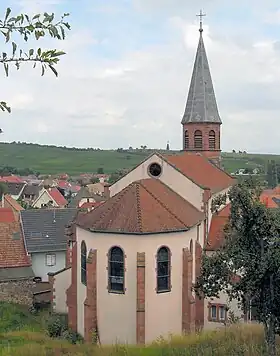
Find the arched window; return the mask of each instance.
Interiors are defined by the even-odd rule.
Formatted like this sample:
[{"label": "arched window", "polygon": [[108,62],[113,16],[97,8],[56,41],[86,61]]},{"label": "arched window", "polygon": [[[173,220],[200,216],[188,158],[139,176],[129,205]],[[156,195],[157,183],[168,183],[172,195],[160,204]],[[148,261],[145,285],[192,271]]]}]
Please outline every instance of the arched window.
[{"label": "arched window", "polygon": [[202,149],[202,132],[200,130],[196,130],[194,134],[194,148],[197,149]]},{"label": "arched window", "polygon": [[214,149],[216,148],[215,137],[215,131],[211,130],[209,133],[209,149]]},{"label": "arched window", "polygon": [[124,253],[122,249],[119,247],[115,246],[110,249],[109,254],[109,264],[108,268],[109,276],[108,275],[109,284],[108,288],[109,292],[122,293],[124,293],[125,290],[124,285]]},{"label": "arched window", "polygon": [[87,264],[86,266],[87,258],[87,249],[86,245],[84,241],[82,241],[81,246],[81,284],[82,282],[85,286],[87,282]]},{"label": "arched window", "polygon": [[189,148],[189,137],[188,130],[186,130],[184,136],[184,148],[187,149]]},{"label": "arched window", "polygon": [[157,253],[157,292],[166,292],[170,291],[171,287],[170,272],[170,249],[164,246],[159,249]]}]

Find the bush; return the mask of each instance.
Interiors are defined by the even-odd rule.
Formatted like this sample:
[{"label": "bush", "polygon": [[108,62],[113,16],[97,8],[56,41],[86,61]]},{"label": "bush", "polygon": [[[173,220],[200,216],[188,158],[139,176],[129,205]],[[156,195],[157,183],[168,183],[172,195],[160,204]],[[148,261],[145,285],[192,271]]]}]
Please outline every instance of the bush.
[{"label": "bush", "polygon": [[68,341],[72,344],[76,344],[81,343],[84,341],[82,336],[78,333],[71,330],[66,330],[61,334],[62,338]]},{"label": "bush", "polygon": [[66,318],[63,316],[59,315],[55,315],[48,321],[47,328],[48,335],[52,338],[57,338],[62,336],[63,332],[67,331],[67,325]]}]

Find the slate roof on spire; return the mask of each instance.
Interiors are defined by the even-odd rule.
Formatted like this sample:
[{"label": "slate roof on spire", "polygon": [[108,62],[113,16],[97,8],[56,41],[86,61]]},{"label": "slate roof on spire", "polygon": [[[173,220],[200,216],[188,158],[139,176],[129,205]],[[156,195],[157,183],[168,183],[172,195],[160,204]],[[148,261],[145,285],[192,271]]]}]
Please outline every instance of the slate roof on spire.
[{"label": "slate roof on spire", "polygon": [[206,53],[202,33],[200,30],[200,36],[193,71],[188,96],[185,110],[181,124],[192,123],[201,123],[205,122],[210,123],[222,123],[219,114],[213,85]]}]

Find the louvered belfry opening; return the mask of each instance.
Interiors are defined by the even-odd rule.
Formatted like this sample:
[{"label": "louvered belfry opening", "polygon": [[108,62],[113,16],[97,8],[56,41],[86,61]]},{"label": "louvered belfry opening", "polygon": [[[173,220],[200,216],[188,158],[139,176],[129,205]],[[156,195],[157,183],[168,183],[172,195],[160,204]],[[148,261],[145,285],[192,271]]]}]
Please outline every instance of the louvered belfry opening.
[{"label": "louvered belfry opening", "polygon": [[213,130],[212,129],[209,133],[209,149],[215,149],[216,147],[216,142],[215,131]]},{"label": "louvered belfry opening", "polygon": [[184,139],[184,148],[187,149],[189,148],[189,135],[188,130],[185,130]]},{"label": "louvered belfry opening", "polygon": [[196,130],[194,134],[194,148],[197,149],[202,149],[203,144],[202,135],[202,131],[198,130]]}]

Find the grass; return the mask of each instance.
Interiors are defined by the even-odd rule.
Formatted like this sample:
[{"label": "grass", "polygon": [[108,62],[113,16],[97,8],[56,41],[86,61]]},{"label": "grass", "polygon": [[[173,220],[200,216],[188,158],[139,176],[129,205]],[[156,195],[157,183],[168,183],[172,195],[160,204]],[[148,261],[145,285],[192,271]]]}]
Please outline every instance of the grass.
[{"label": "grass", "polygon": [[[73,345],[66,341],[62,340],[49,338],[46,333],[46,327],[47,315],[43,313],[36,316],[29,314],[27,310],[15,305],[4,303],[0,303],[1,318],[0,319],[0,356],[68,356],[168,356],[166,355],[176,356],[265,356],[265,345],[262,327],[258,325],[236,325],[216,331],[203,332],[199,334],[193,334],[183,337],[171,337],[165,340],[160,339],[152,344],[145,346],[127,346],[123,345],[107,346],[98,346],[87,344],[81,344]],[[280,343],[277,338],[278,346],[277,355],[280,355]]]},{"label": "grass", "polygon": [[[35,144],[13,143],[0,143],[0,166],[11,166],[20,169],[29,168],[42,174],[49,174],[66,173],[73,175],[88,172],[97,172],[98,168],[103,168],[105,173],[111,173],[119,169],[128,169],[132,168],[143,160],[155,150],[138,150],[118,152],[115,150],[99,150],[87,149],[81,150],[52,146],[43,146]],[[280,156],[274,155],[254,154],[222,153],[222,163],[225,169],[231,173],[238,169],[250,167],[254,168],[260,166],[264,168],[268,160],[273,159],[280,162]]]}]

